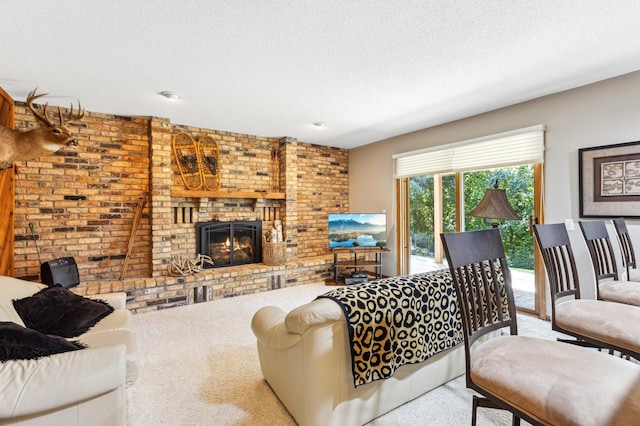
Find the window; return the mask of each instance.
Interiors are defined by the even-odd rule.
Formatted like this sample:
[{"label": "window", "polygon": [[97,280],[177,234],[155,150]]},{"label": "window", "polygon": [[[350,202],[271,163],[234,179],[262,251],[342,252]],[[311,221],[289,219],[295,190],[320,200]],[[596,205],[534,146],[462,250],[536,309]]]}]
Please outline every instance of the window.
[{"label": "window", "polygon": [[[420,267],[434,269],[444,267],[439,233],[478,229],[489,226],[487,220],[468,216],[468,212],[477,205],[487,188],[492,187],[495,179],[499,179],[501,188],[506,188],[510,202],[523,217],[523,221],[510,221],[500,226],[503,241],[511,267],[532,271],[536,270],[535,265],[533,240],[529,234],[528,216],[541,218],[542,166],[544,151],[544,126],[541,125],[471,140],[402,154],[394,155],[398,194],[398,240],[399,274],[420,272]],[[538,300],[544,289],[544,270],[541,279],[530,276],[531,286],[535,286],[534,295],[521,308],[538,313],[543,302]],[[423,262],[414,268],[413,262]]]}]

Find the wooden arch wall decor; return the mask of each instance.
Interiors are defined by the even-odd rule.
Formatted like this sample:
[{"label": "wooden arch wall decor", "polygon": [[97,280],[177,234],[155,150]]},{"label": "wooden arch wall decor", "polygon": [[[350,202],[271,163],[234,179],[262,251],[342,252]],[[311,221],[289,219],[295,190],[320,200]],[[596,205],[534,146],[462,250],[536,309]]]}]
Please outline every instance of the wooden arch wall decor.
[{"label": "wooden arch wall decor", "polygon": [[[0,171],[0,275],[7,276],[13,276],[14,272],[14,210],[15,206],[14,201],[14,168],[9,168]],[[12,129],[14,128],[14,100],[0,87],[0,124]]]}]

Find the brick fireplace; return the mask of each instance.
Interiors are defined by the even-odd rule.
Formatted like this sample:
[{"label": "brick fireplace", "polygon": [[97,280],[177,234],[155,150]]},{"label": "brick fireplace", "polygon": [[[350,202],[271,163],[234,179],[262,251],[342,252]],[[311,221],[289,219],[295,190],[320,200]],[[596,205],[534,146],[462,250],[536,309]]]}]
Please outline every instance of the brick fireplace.
[{"label": "brick fireplace", "polygon": [[[75,257],[79,271],[81,284],[73,289],[80,294],[96,294],[126,290],[129,310],[142,312],[283,287],[321,281],[329,278],[332,258],[327,247],[327,213],[348,211],[348,151],[300,142],[293,138],[272,138],[176,125],[163,118],[124,117],[88,111],[77,130],[78,147],[64,149],[51,156],[17,165],[20,172],[15,181],[15,277],[38,281],[40,262],[68,256]],[[264,230],[270,229],[276,219],[281,220],[287,243],[287,264],[269,267],[261,262],[209,269],[189,276],[169,276],[168,266],[175,255],[193,259],[196,255],[196,222],[261,221]],[[220,192],[190,192],[186,190],[175,165],[171,149],[172,135],[179,131],[188,132],[196,138],[205,134],[219,138],[221,183]],[[130,234],[137,199],[147,188],[149,193],[124,279],[119,279]],[[15,128],[22,129],[36,125],[23,103],[16,103]],[[277,165],[273,163],[272,151],[279,152]]]}]

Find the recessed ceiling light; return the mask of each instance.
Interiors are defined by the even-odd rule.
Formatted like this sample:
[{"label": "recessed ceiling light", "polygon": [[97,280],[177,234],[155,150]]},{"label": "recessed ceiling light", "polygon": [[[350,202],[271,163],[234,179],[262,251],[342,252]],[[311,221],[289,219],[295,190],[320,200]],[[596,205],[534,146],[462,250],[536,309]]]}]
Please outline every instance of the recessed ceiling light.
[{"label": "recessed ceiling light", "polygon": [[327,123],[322,121],[318,121],[313,123],[313,126],[320,129],[323,129],[327,127]]},{"label": "recessed ceiling light", "polygon": [[160,96],[161,95],[168,99],[172,101],[176,101],[180,99],[181,99],[181,95],[175,92],[171,91],[164,91],[160,92]]}]

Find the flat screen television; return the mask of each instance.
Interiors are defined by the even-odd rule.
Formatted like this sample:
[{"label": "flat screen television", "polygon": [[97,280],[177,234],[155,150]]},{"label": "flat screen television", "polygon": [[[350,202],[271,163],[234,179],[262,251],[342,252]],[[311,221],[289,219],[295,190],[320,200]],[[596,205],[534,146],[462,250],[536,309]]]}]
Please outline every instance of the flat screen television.
[{"label": "flat screen television", "polygon": [[347,248],[370,247],[386,247],[386,213],[344,213],[340,214],[328,214],[328,236],[330,248]]}]

